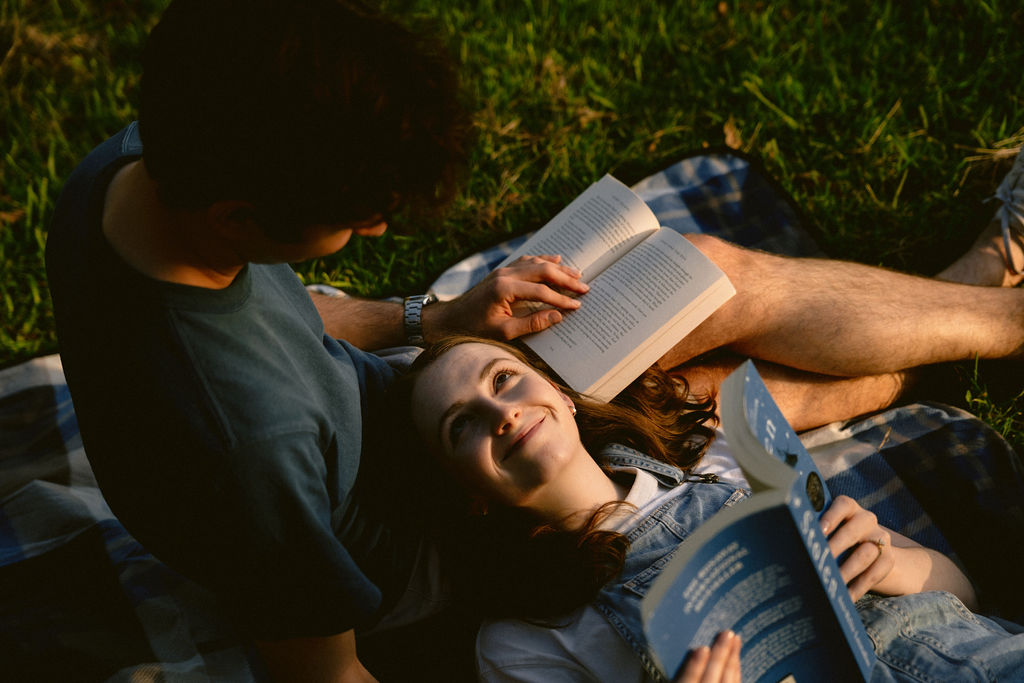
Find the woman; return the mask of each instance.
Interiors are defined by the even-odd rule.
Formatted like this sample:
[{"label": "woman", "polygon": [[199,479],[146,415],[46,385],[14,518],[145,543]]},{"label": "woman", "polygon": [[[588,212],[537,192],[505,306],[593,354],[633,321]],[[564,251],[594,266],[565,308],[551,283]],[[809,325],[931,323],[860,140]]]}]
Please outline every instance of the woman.
[{"label": "woman", "polygon": [[[440,510],[434,524],[446,532],[447,549],[462,570],[458,581],[470,600],[494,620],[484,625],[477,643],[482,677],[495,680],[648,680],[662,678],[648,655],[637,615],[640,597],[618,589],[638,571],[650,573],[702,520],[746,496],[746,485],[720,439],[711,444],[712,402],[689,402],[684,384],[656,370],[649,371],[614,405],[595,404],[546,378],[515,348],[481,340],[454,338],[426,350],[404,381],[398,395],[411,406],[416,431],[464,495],[459,495],[425,464],[421,489],[436,503],[418,508]],[[896,596],[944,589],[957,597],[937,592],[905,601],[904,608],[962,619],[976,599],[969,581],[950,559],[886,529],[851,499],[840,496],[820,520],[834,556],[844,555],[840,570],[854,601],[869,592]],[[972,658],[1012,672],[1024,664],[1024,636],[1014,637],[994,622],[972,616],[942,643],[942,623],[927,638],[940,641],[941,657],[911,646],[892,626],[884,600],[859,606],[881,658],[893,667],[910,666],[921,679],[949,674],[952,661],[959,676]],[[738,679],[738,638],[723,633],[711,651],[700,650],[690,658],[682,679]],[[640,524],[667,514],[677,535],[666,535],[662,524]],[[880,666],[875,676],[884,681],[903,674]]]}]

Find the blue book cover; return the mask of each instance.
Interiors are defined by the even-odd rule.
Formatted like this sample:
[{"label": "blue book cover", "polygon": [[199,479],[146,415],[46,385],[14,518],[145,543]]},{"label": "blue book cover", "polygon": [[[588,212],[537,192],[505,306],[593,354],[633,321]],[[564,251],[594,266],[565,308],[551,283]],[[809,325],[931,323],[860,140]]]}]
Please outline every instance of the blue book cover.
[{"label": "blue book cover", "polygon": [[723,431],[752,488],[752,497],[716,514],[688,538],[654,583],[642,605],[646,636],[654,657],[669,678],[679,670],[690,649],[711,644],[718,633],[728,628],[742,636],[741,666],[744,681],[788,682],[815,681],[867,681],[876,660],[873,650],[817,520],[831,499],[811,458],[779,410],[752,363],[748,360],[724,382],[719,400]]}]

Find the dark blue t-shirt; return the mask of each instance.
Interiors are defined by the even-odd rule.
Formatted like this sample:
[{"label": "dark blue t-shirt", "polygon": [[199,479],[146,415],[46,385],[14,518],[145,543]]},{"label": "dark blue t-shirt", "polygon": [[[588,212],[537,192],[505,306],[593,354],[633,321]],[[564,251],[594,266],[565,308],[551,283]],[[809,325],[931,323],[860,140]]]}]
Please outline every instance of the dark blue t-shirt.
[{"label": "dark blue t-shirt", "polygon": [[104,193],[115,171],[142,154],[135,123],[94,150],[69,178],[55,210],[47,246],[47,267],[64,367],[88,457],[105,496],[120,521],[148,550],[177,570],[213,589],[247,632],[260,638],[329,635],[371,622],[382,605],[382,592],[404,587],[412,553],[369,518],[355,493],[364,443],[363,426],[394,372],[380,359],[324,335],[322,323],[306,291],[289,265],[247,265],[226,289],[214,290],[156,281],[137,272],[120,259],[101,233]]}]

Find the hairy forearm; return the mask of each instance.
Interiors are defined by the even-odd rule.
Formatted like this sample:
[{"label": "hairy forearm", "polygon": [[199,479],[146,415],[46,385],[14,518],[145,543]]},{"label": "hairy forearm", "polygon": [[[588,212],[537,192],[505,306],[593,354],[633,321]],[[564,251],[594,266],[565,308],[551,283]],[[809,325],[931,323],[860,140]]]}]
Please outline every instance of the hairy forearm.
[{"label": "hairy forearm", "polygon": [[[574,310],[580,306],[579,300],[565,294],[560,289],[583,295],[590,287],[579,280],[579,270],[559,265],[559,257],[545,256],[541,257],[523,257],[508,266],[496,269],[470,290],[453,300],[435,303],[422,309],[422,334],[427,342],[435,341],[446,334],[464,333],[507,340],[545,329],[561,320],[560,310]],[[324,322],[325,333],[349,342],[365,350],[373,350],[406,344],[402,303],[368,300],[348,296],[332,297],[311,291],[311,296]],[[548,305],[539,310],[525,313],[518,310],[516,304],[525,301],[533,301]]]},{"label": "hairy forearm", "polygon": [[333,297],[313,292],[311,297],[323,321],[326,334],[339,339],[343,339],[360,348],[370,350],[398,346],[406,343],[403,329],[402,305],[396,302],[364,299],[350,296]]},{"label": "hairy forearm", "polygon": [[[408,344],[405,333],[402,303],[393,301],[371,300],[349,296],[333,297],[311,291],[311,297],[324,323],[325,333],[336,338],[345,340],[359,348],[369,351]],[[451,302],[438,302],[422,309],[422,331],[427,342],[435,341],[446,334],[463,331],[446,316],[450,311]]]}]

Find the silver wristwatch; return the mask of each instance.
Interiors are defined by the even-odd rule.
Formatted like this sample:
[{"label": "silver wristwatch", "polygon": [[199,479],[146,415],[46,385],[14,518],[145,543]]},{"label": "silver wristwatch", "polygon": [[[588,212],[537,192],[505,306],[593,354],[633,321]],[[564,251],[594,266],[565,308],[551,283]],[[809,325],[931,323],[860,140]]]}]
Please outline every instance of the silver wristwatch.
[{"label": "silver wristwatch", "polygon": [[404,297],[404,329],[408,345],[422,346],[424,342],[422,323],[422,308],[438,300],[434,294],[430,293]]}]

